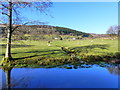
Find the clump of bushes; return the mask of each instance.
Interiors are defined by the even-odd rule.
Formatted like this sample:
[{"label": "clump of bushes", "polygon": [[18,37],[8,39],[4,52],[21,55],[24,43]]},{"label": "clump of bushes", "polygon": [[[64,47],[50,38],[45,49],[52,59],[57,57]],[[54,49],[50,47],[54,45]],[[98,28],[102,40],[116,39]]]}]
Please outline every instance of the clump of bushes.
[{"label": "clump of bushes", "polygon": [[120,59],[120,52],[116,52],[115,55],[117,59]]}]

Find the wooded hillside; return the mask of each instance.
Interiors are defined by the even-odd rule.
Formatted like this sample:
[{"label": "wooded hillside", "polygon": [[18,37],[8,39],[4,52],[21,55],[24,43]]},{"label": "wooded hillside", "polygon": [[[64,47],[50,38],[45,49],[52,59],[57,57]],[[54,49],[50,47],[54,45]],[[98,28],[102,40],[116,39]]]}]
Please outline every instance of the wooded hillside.
[{"label": "wooded hillside", "polygon": [[[44,39],[45,34],[46,35],[50,35],[48,36],[52,35],[51,39],[52,38],[56,38],[54,37],[61,38],[60,35],[64,35],[75,36],[84,37],[88,37],[92,36],[90,34],[79,31],[74,30],[72,29],[61,27],[56,26],[42,25],[21,25],[23,26],[18,26],[18,28],[13,32],[13,36],[15,36],[12,38],[17,39],[15,38],[20,39],[21,39],[25,38],[23,39],[33,38],[37,38],[37,40],[40,39]],[[2,34],[1,34],[4,39],[6,36],[6,34],[5,25],[1,25]]]}]

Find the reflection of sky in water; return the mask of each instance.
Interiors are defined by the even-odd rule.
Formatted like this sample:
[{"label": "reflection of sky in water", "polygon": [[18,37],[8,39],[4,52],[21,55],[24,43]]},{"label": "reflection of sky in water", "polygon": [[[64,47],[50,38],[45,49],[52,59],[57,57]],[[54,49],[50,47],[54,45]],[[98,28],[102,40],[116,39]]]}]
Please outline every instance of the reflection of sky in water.
[{"label": "reflection of sky in water", "polygon": [[[94,66],[92,68],[88,68],[72,69],[53,68],[52,69],[38,68],[16,68],[12,69],[11,76],[12,77],[11,80],[13,87],[18,87],[41,88],[117,88],[118,86],[118,76],[110,73],[108,70],[108,69],[100,67]],[[4,77],[5,79],[5,76]]]}]

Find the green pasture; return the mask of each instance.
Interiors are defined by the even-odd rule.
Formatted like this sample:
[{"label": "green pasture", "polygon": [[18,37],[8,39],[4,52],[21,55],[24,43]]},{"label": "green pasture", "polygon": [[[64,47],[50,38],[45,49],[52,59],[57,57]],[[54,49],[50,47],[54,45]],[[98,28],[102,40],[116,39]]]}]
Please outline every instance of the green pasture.
[{"label": "green pasture", "polygon": [[[106,54],[118,52],[118,41],[116,38],[115,40],[109,39],[90,39],[86,40],[57,40],[51,41],[49,44],[48,41],[28,41],[30,40],[22,41],[13,41],[12,44],[12,57],[14,58],[21,59],[25,59],[30,58],[30,59],[42,57],[51,58],[64,58],[69,56],[63,51],[61,49],[62,46],[68,48],[72,49],[70,50],[75,50],[77,54],[78,56],[79,54],[79,56],[84,54],[85,55],[106,55]],[[5,49],[6,45],[4,44],[7,42],[3,41],[1,42],[2,48],[1,57],[3,57],[5,53]]]}]

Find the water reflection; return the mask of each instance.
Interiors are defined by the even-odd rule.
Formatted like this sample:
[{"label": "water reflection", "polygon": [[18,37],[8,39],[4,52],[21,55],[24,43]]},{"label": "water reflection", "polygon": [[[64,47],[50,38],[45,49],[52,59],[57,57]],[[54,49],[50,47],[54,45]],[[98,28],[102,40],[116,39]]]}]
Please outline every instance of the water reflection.
[{"label": "water reflection", "polygon": [[11,84],[11,71],[13,67],[8,67],[4,66],[6,67],[2,67],[2,70],[5,72],[6,76],[6,88],[9,90],[10,90]]},{"label": "water reflection", "polygon": [[[5,77],[5,79],[3,79],[3,83],[2,88],[7,88],[7,90],[10,90],[10,88],[15,88],[20,87],[25,88],[23,87],[29,88],[28,85],[28,83],[25,82],[29,82],[31,78],[29,77],[25,77],[24,73],[23,75],[20,76],[22,77],[17,77],[17,75],[12,75],[12,69],[13,71],[14,67],[2,67],[0,68],[4,71]],[[19,70],[17,73],[19,74]],[[4,77],[3,76],[3,78],[4,78]],[[29,84],[29,85],[30,85],[31,84]]]},{"label": "water reflection", "polygon": [[110,73],[110,74],[119,75],[120,75],[120,66],[116,66],[112,65],[112,66],[107,68]]},{"label": "water reflection", "polygon": [[[93,82],[87,82],[93,78],[101,77],[100,76],[100,75],[104,74],[110,78],[111,78],[111,75],[115,75],[116,76],[120,75],[120,67],[117,65],[112,64],[108,64],[101,62],[98,64],[87,64],[89,63],[83,64],[78,63],[76,64],[63,65],[61,66],[56,66],[55,70],[53,69],[49,69],[49,70],[41,68],[33,68],[29,69],[32,71],[28,72],[25,72],[30,68],[26,68],[22,69],[23,68],[18,69],[13,67],[1,67],[1,69],[5,72],[6,78],[6,86],[2,88],[8,88],[6,89],[10,90],[10,88],[30,88],[32,86],[38,88],[38,87],[41,88],[40,84],[46,83],[49,84],[48,86],[46,84],[46,87],[51,87],[54,85],[51,85],[52,83],[55,84],[60,81],[63,83],[67,83],[69,84],[73,82],[75,83],[74,87],[78,87],[76,85],[80,84],[79,83],[83,84],[84,87],[88,87],[86,85],[91,83]],[[104,81],[107,81],[104,76],[103,82]],[[60,70],[62,70],[62,73],[57,72]],[[49,82],[50,77],[53,81]],[[110,75],[105,71],[108,70]],[[90,88],[93,87],[88,85],[89,89]],[[76,81],[75,80],[79,79],[80,77],[80,80]],[[73,79],[72,80],[74,81],[67,81],[69,80]],[[57,75],[56,76],[52,76],[55,74]],[[33,82],[36,80],[37,83]],[[64,79],[62,82],[61,79]],[[11,72],[13,73],[11,76]],[[72,75],[70,76],[70,74],[74,74]],[[68,79],[65,78],[69,77]],[[87,75],[88,73],[89,77]],[[38,85],[38,86],[35,85],[39,84]],[[102,74],[99,73],[101,72]],[[58,74],[55,73],[60,73]],[[62,74],[61,76],[59,75]],[[95,69],[94,67],[95,65]],[[47,75],[48,73],[48,77]],[[116,78],[115,80],[117,80]],[[80,81],[81,79],[81,83]],[[82,81],[83,79],[83,83]],[[102,82],[101,80],[100,82]],[[45,86],[44,84],[43,86]],[[50,84],[51,86],[49,86]],[[96,68],[97,67],[99,68]],[[35,71],[36,70],[38,71]],[[99,76],[96,76],[97,75]],[[85,82],[86,80],[86,83]]]}]

